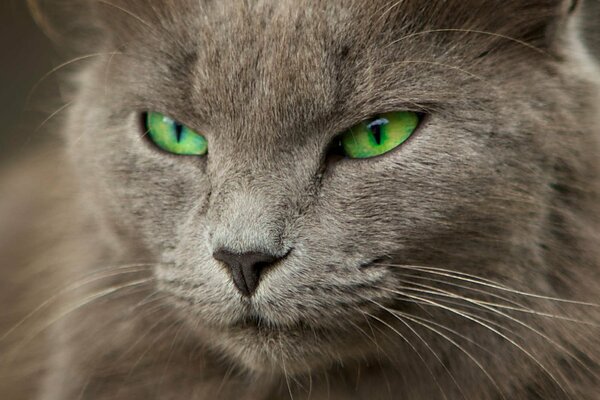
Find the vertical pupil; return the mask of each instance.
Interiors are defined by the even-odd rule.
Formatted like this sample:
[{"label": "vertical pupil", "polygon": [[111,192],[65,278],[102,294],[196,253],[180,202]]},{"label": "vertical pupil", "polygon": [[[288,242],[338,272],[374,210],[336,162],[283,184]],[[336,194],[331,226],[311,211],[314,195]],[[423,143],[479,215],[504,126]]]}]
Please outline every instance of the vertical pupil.
[{"label": "vertical pupil", "polygon": [[383,126],[387,125],[389,122],[387,119],[383,118],[378,118],[367,126],[370,131],[372,134],[377,145],[381,145],[381,135]]},{"label": "vertical pupil", "polygon": [[382,144],[381,143],[381,125],[376,125],[371,128],[375,140],[378,145]]},{"label": "vertical pupil", "polygon": [[174,123],[175,127],[176,139],[178,143],[181,141],[182,132],[183,130],[183,126],[180,124],[176,122]]}]

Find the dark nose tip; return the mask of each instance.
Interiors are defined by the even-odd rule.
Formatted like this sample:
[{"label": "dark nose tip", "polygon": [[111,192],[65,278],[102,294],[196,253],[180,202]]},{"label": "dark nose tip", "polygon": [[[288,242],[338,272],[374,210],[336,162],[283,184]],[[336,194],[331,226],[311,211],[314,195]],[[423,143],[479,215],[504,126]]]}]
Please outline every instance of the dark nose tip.
[{"label": "dark nose tip", "polygon": [[276,261],[281,258],[266,253],[258,252],[234,253],[228,250],[222,249],[216,251],[213,255],[214,258],[222,262],[228,267],[231,272],[235,286],[244,296],[249,297],[255,292],[258,286],[261,274],[263,272]]}]

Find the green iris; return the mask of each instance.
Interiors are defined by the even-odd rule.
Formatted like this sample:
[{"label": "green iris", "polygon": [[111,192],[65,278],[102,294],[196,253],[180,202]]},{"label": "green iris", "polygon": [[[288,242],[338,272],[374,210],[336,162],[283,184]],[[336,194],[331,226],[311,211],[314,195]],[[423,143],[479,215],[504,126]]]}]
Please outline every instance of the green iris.
[{"label": "green iris", "polygon": [[386,153],[396,148],[401,145],[414,133],[418,126],[420,119],[418,114],[413,112],[392,112],[379,115],[355,126],[343,134],[340,138],[341,145],[344,155],[350,158],[369,158],[378,156]]},{"label": "green iris", "polygon": [[146,118],[146,129],[149,137],[157,147],[168,152],[179,155],[205,156],[208,152],[208,143],[206,138],[184,125],[158,112],[148,112]]}]

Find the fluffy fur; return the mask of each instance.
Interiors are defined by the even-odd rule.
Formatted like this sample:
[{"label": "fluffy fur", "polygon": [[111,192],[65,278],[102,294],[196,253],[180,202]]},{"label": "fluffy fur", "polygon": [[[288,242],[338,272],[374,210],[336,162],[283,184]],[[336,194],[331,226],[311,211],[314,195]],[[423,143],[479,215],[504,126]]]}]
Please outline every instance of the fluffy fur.
[{"label": "fluffy fur", "polygon": [[[12,253],[2,262],[10,281],[3,304],[15,304],[4,325],[1,392],[13,399],[304,399],[595,399],[600,391],[599,220],[600,69],[581,33],[594,5],[555,0],[341,1],[119,1],[49,1],[40,3],[36,15],[58,40],[76,41],[91,54],[79,60],[87,63],[71,80],[63,139],[26,175],[57,192],[40,194],[35,226],[27,227],[28,243],[15,234],[5,243]],[[370,160],[339,160],[326,155],[334,136],[373,114],[399,110],[420,111],[428,116],[411,140],[390,154]],[[139,115],[146,110],[161,111],[204,133],[211,144],[208,158],[174,157],[154,148],[144,136]],[[237,251],[263,251],[288,257],[265,274],[255,295],[249,299],[238,294],[227,271],[211,254],[222,246]],[[23,167],[17,167],[13,184],[23,181]],[[68,23],[52,25],[56,16],[69,16]],[[69,164],[59,166],[63,152]]]}]

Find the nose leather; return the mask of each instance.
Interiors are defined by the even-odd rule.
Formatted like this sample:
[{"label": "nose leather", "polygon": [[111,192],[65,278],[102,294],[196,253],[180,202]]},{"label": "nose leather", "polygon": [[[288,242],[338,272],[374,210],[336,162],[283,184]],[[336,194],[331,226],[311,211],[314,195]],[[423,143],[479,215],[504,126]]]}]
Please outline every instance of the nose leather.
[{"label": "nose leather", "polygon": [[255,252],[235,253],[227,249],[219,249],[212,254],[215,259],[224,263],[231,273],[235,285],[242,295],[246,297],[252,296],[258,287],[261,275],[266,269],[281,258],[267,253],[259,252]]}]

